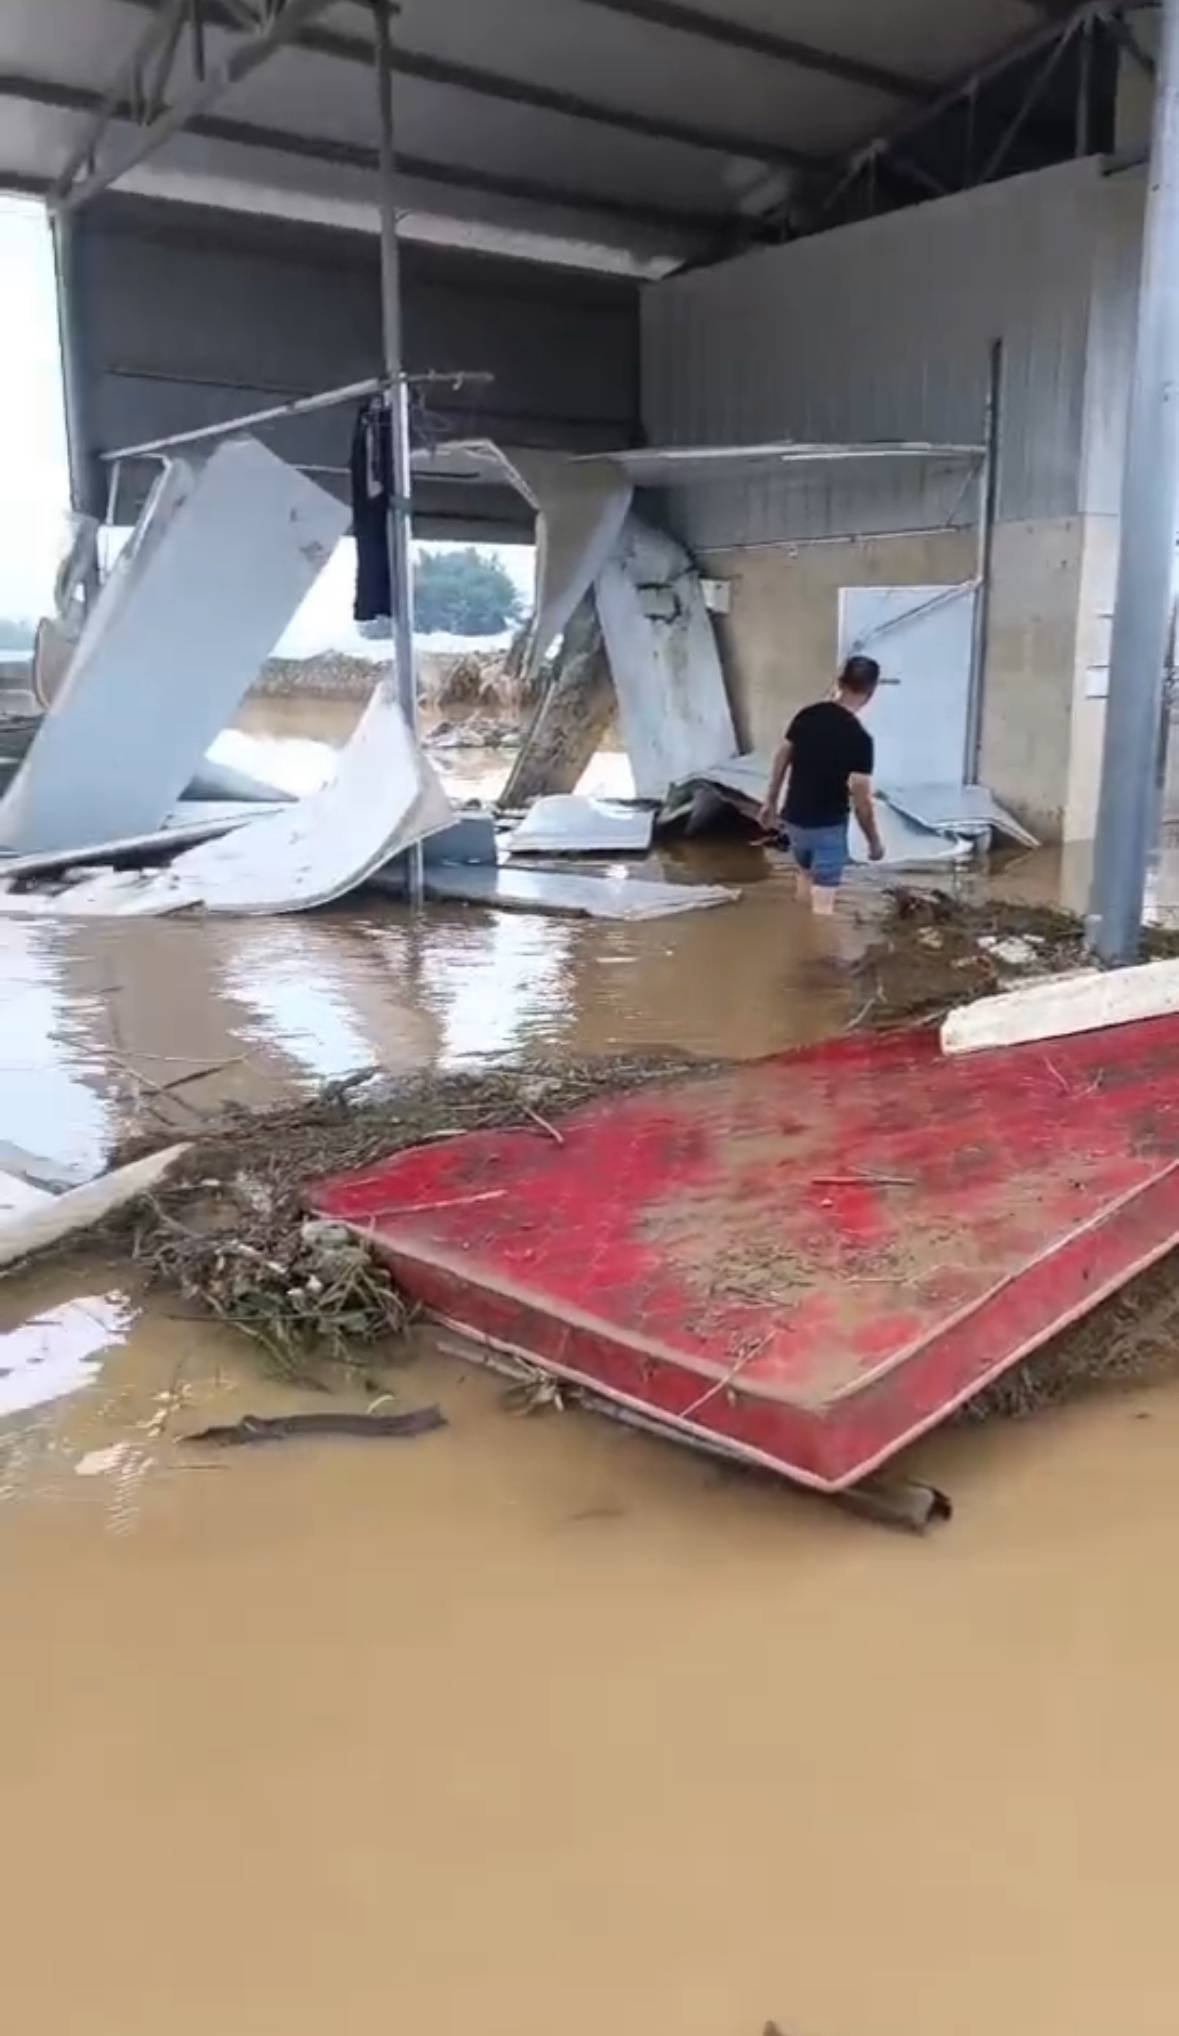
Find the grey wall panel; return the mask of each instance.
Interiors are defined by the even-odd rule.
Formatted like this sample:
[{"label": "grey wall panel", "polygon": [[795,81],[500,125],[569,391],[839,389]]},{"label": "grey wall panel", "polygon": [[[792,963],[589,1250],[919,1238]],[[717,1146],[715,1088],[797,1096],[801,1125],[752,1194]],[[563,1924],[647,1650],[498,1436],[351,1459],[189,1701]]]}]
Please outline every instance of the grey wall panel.
[{"label": "grey wall panel", "polygon": [[[1008,520],[1075,513],[1080,501],[1089,313],[1104,186],[1096,163],[1082,161],[667,280],[648,289],[644,301],[644,419],[650,439],[668,444],[762,439],[976,441],[981,435],[990,342],[1002,337],[1006,356],[999,515]],[[684,491],[676,513],[686,535],[699,547],[753,544],[850,532],[925,528],[944,521],[961,495],[961,477],[898,465],[824,472],[804,482],[789,477],[748,490],[707,488]]]},{"label": "grey wall panel", "polygon": [[[116,196],[82,213],[70,265],[81,353],[83,430],[90,455],[372,375],[381,365],[377,249],[371,236]],[[634,443],[638,428],[638,291],[630,282],[410,242],[403,250],[406,354],[410,370],[480,370],[494,377],[488,386],[431,392],[418,428],[425,437],[491,432],[518,444],[595,449]],[[267,442],[303,465],[346,468],[351,417],[340,410],[273,427]],[[521,521],[511,496],[471,497],[475,521]],[[422,498],[433,509],[467,499],[434,486]]]}]

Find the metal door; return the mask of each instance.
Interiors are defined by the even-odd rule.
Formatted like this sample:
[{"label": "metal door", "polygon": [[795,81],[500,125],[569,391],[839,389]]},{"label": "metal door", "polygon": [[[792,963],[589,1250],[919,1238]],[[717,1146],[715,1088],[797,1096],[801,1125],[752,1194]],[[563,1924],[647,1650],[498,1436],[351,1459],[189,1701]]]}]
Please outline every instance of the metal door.
[{"label": "metal door", "polygon": [[883,681],[863,720],[876,741],[876,778],[883,786],[962,784],[968,726],[975,583],[952,586],[844,587],[839,596],[839,662],[858,651],[878,659]]}]

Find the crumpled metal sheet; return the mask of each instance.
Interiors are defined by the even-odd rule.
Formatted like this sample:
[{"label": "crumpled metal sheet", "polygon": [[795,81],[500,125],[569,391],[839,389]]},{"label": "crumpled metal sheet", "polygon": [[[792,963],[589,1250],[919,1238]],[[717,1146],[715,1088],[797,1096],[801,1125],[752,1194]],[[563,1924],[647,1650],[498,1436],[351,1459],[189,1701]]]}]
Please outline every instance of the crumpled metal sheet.
[{"label": "crumpled metal sheet", "polygon": [[998,836],[1032,850],[1040,846],[1038,839],[998,802],[987,787],[979,785],[906,785],[899,787],[889,786],[880,793],[895,810],[916,823],[936,830],[986,838]]},{"label": "crumpled metal sheet", "polygon": [[728,887],[669,884],[645,879],[517,867],[492,869],[441,865],[425,871],[426,892],[429,897],[486,905],[496,909],[632,921],[650,920],[735,902],[741,893]]},{"label": "crumpled metal sheet", "polygon": [[654,825],[654,811],[633,805],[572,794],[550,794],[537,799],[507,842],[510,854],[645,854],[651,847]]},{"label": "crumpled metal sheet", "polygon": [[167,868],[157,871],[127,870],[94,877],[51,899],[8,898],[2,904],[8,912],[29,909],[71,916],[157,916],[193,908],[221,914],[254,915],[290,913],[328,904],[356,889],[385,864],[429,834],[446,828],[454,818],[448,797],[406,723],[392,685],[387,679],[379,685],[330,782],[313,794],[177,856]]},{"label": "crumpled metal sheet", "polygon": [[[916,821],[896,808],[892,793],[878,790],[876,801],[877,821],[885,851],[884,862],[870,866],[884,872],[964,862],[972,854],[975,844],[971,839],[947,830],[934,829]],[[670,802],[672,811],[683,811],[684,804],[696,788],[712,788],[752,815],[763,806],[769,787],[770,761],[754,752],[726,760],[697,773],[676,788]],[[853,815],[848,832],[853,863],[869,864],[868,845]]]}]

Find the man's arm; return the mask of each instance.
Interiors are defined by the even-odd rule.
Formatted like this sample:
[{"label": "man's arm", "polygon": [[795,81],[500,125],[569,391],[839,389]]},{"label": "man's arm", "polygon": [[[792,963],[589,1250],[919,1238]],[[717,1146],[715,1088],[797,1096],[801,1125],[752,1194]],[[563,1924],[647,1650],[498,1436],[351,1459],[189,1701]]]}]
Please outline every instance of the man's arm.
[{"label": "man's arm", "polygon": [[881,861],[885,854],[877,823],[870,775],[856,772],[849,777],[849,791],[854,812],[868,842],[870,859],[874,861]]},{"label": "man's arm", "polygon": [[793,746],[789,737],[785,737],[776,752],[774,757],[766,800],[759,815],[760,824],[768,831],[774,831],[778,826],[782,793],[792,760]]}]

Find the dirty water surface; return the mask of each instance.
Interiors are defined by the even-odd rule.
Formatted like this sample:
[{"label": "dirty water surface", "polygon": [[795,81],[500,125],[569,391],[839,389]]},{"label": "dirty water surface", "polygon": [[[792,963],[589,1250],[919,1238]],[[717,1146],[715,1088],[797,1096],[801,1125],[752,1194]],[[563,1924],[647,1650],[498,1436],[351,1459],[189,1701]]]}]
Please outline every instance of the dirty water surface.
[{"label": "dirty water surface", "polygon": [[[1171,1749],[1176,1645],[1159,1593],[1179,1553],[1179,1393],[1169,1390],[929,1443],[916,1466],[955,1494],[957,1517],[935,1540],[895,1538],[793,1493],[576,1413],[513,1418],[497,1381],[422,1343],[392,1377],[397,1409],[439,1404],[449,1425],[412,1441],[298,1441],[230,1452],[184,1445],[185,1432],[307,1406],[307,1396],[265,1380],[236,1339],[163,1310],[127,1320],[124,1294],[117,1333],[83,1388],[0,1428],[0,1610],[11,1672],[0,1687],[8,1873],[5,1978],[12,2024],[37,2036],[199,2036],[212,2027],[272,2036],[386,2028],[576,2036],[812,2030],[838,2036],[992,2036],[996,2028],[1074,2036],[1173,2031],[1179,1987],[1169,1946],[1170,1861],[1179,1790]],[[93,1264],[43,1272],[4,1298],[43,1323],[93,1295]]]},{"label": "dirty water surface", "polygon": [[[1169,1387],[931,1439],[908,1465],[953,1493],[955,1521],[929,1540],[895,1537],[786,1489],[575,1412],[513,1416],[498,1381],[418,1334],[408,1354],[384,1353],[328,1403],[341,1410],[441,1408],[448,1425],[410,1440],[317,1439],[219,1451],[182,1440],[198,1429],[322,1408],[323,1398],[270,1377],[243,1341],[163,1296],[146,1303],[125,1261],[94,1254],[0,1282],[0,1618],[10,1670],[0,1685],[6,1875],[5,1999],[23,2036],[317,2036],[389,2029],[441,2036],[762,2036],[1016,2036],[1173,2036],[1179,1987],[1170,1941],[1173,1834],[1179,1817],[1171,1700],[1179,1665],[1165,1582],[1179,1559],[1179,1389]],[[798,915],[780,872],[739,847],[710,856],[707,875],[747,885],[739,906],[636,928],[434,910],[421,920],[377,902],[304,921],[0,925],[0,1131],[64,1163],[96,1163],[133,1127],[191,1128],[223,1104],[286,1101],[361,1066],[446,1069],[654,1048],[741,1059],[855,1024],[877,907],[832,930]]]}]

